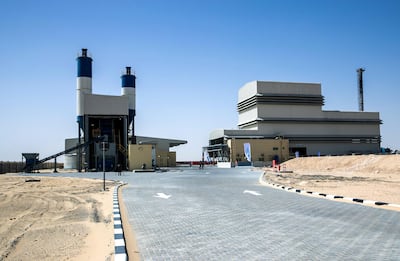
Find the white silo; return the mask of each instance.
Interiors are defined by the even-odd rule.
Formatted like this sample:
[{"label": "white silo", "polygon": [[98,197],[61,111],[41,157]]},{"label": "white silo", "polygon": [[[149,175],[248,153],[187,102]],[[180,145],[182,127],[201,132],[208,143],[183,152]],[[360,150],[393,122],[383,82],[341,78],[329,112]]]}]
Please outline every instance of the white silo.
[{"label": "white silo", "polygon": [[128,126],[130,126],[132,135],[131,142],[132,144],[136,144],[135,128],[134,123],[134,118],[136,114],[135,106],[136,100],[135,102],[136,97],[135,90],[136,85],[135,80],[136,82],[136,76],[131,74],[131,67],[126,67],[126,72],[125,74],[121,76],[121,83],[122,87],[121,92],[122,96],[127,96],[129,101],[129,107],[128,105],[129,111]]},{"label": "white silo", "polygon": [[79,128],[83,130],[83,117],[85,113],[84,110],[84,96],[87,94],[92,94],[92,58],[88,57],[87,53],[87,49],[82,49],[82,54],[77,59],[77,102],[76,106],[77,116],[77,121],[79,125]]}]

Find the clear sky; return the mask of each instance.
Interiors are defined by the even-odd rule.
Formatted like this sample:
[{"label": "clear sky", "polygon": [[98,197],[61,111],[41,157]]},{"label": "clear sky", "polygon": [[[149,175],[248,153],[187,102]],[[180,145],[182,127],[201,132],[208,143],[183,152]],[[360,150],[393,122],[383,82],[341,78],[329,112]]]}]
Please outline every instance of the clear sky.
[{"label": "clear sky", "polygon": [[356,68],[364,67],[364,111],[380,112],[382,146],[400,150],[399,128],[400,68],[400,1],[376,0],[175,0],[85,1],[81,0],[55,1],[1,0],[0,5],[0,78],[1,96],[0,109],[1,123],[0,160],[19,161],[23,152],[38,152],[42,158],[64,150],[64,138],[77,137],[76,108],[76,59],[81,48],[87,48],[93,59],[93,94],[120,95],[121,75],[125,66],[132,66],[137,76],[136,98],[136,135],[187,140],[188,144],[176,148],[178,160],[200,160],[202,147],[208,145],[209,132],[216,129],[237,129],[238,114],[236,109],[238,89],[246,83],[255,80],[321,83],[325,102],[324,110],[358,111],[358,105]]}]

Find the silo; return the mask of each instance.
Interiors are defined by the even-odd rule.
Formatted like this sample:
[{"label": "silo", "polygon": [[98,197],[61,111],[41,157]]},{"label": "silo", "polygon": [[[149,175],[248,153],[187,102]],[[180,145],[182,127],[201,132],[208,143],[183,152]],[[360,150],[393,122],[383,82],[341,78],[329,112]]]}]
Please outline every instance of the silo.
[{"label": "silo", "polygon": [[87,49],[82,49],[82,54],[77,59],[77,111],[77,121],[79,125],[79,128],[83,130],[83,126],[84,106],[84,96],[87,94],[92,94],[92,58],[88,57]]},{"label": "silo", "polygon": [[131,74],[131,67],[126,67],[126,72],[121,77],[121,83],[122,87],[121,92],[122,96],[127,96],[129,101],[129,106],[128,104],[129,112],[128,126],[130,126],[132,135],[131,142],[132,144],[136,144],[135,128],[134,123],[134,118],[136,113],[135,108],[135,102],[136,96],[135,94],[136,76]]},{"label": "silo", "polygon": [[[77,113],[78,133],[78,141],[81,145],[81,130],[85,133],[84,126],[85,126],[84,119],[85,112],[84,109],[84,101],[85,95],[89,95],[92,94],[92,58],[89,57],[87,53],[87,49],[83,48],[81,55],[77,59],[77,100],[76,109]],[[80,173],[81,169],[81,150],[78,150],[77,157],[77,164],[78,168],[77,168]]]},{"label": "silo", "polygon": [[64,157],[64,169],[76,169],[78,168],[77,163],[78,163],[77,158],[77,154],[75,153],[73,154],[65,154]]}]

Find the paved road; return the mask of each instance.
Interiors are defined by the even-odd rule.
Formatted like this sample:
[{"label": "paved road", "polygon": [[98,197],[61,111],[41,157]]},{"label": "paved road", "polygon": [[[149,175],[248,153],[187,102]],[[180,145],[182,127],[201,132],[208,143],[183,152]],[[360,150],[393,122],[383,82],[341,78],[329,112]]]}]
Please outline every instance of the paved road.
[{"label": "paved road", "polygon": [[[247,168],[224,169],[208,168],[202,170],[188,168],[182,171],[174,170],[162,173],[124,173],[121,177],[107,172],[107,179],[119,179],[129,183],[121,192],[128,211],[129,221],[135,232],[142,260],[322,260],[400,260],[400,212],[386,210],[310,197],[258,185],[259,173]],[[84,177],[102,178],[102,173],[84,173]],[[55,174],[57,175],[82,176],[82,174]]]},{"label": "paved road", "polygon": [[122,193],[128,211],[129,221],[135,232],[140,252],[143,260],[310,260],[400,260],[400,212],[391,211],[309,197],[258,185],[259,172],[254,172],[247,168],[225,169],[207,168],[203,170],[191,169],[161,173],[130,174],[121,178],[129,183]]}]

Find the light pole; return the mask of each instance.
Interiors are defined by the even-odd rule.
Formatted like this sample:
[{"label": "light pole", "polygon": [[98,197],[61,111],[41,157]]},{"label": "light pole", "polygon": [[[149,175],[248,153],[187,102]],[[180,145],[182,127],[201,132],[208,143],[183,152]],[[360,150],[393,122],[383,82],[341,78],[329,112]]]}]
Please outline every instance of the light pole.
[{"label": "light pole", "polygon": [[106,189],[105,186],[105,151],[107,151],[108,147],[108,143],[103,141],[102,143],[102,147],[103,161],[103,191],[107,190]]}]

